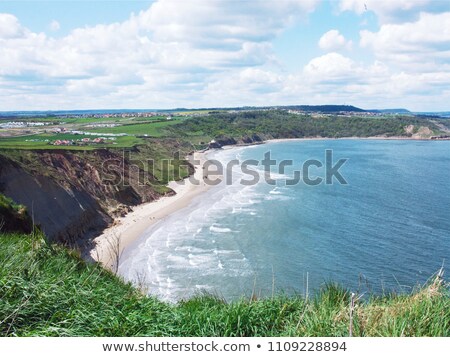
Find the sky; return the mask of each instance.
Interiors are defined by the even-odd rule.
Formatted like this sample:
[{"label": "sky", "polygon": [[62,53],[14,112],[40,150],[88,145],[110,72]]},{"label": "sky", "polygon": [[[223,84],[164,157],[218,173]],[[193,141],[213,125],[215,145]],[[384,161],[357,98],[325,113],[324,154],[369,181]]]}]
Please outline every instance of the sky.
[{"label": "sky", "polygon": [[10,1],[0,0],[0,111],[95,109],[155,109],[310,104],[348,104],[367,109],[405,108],[415,111],[450,111],[450,0],[146,0]]}]

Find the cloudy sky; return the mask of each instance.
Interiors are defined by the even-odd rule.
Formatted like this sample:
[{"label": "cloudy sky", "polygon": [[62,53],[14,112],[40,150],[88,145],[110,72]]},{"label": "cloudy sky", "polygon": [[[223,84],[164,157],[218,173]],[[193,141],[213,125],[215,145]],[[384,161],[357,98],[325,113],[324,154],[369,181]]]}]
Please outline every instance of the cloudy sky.
[{"label": "cloudy sky", "polygon": [[196,0],[114,1],[0,1],[0,110],[32,110],[205,107],[256,105],[321,104],[350,104],[365,108],[406,108],[417,111],[450,111],[450,0]]}]

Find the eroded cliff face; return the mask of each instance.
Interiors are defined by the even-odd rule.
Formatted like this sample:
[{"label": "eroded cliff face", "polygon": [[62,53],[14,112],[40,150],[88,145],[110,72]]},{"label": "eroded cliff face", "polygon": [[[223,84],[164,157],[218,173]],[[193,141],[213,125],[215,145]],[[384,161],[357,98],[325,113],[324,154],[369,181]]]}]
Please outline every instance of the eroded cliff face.
[{"label": "eroded cliff face", "polygon": [[0,192],[27,207],[30,215],[51,240],[70,245],[82,245],[89,248],[91,238],[112,223],[115,216],[123,214],[130,210],[130,206],[154,200],[165,194],[173,194],[169,191],[159,192],[149,183],[142,182],[142,174],[136,166],[127,162],[121,154],[104,149],[88,152],[51,151],[14,153],[5,155],[0,152]]}]

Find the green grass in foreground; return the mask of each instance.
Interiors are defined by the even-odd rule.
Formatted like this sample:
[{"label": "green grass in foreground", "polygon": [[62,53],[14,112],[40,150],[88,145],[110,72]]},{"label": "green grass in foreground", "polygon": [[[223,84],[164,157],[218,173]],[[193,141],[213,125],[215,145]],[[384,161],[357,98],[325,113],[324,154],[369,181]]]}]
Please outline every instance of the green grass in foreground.
[{"label": "green grass in foreground", "polygon": [[[295,297],[278,296],[274,298],[253,301],[243,300],[231,303],[226,303],[214,297],[202,296],[174,305],[168,304],[146,296],[130,285],[122,282],[112,274],[93,264],[87,264],[79,258],[77,254],[60,247],[47,245],[42,235],[29,235],[10,234],[0,236],[0,336],[264,336],[347,336],[349,321],[349,293],[340,287],[330,285],[308,302],[299,296]],[[358,304],[355,310],[355,336],[450,336],[450,299],[447,287],[436,281],[409,295],[372,298],[367,302]]]}]

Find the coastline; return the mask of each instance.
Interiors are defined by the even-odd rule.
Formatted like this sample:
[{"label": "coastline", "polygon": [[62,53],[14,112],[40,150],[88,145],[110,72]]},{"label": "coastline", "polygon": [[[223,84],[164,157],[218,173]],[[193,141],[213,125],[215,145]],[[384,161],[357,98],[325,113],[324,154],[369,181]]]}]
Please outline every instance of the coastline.
[{"label": "coastline", "polygon": [[435,138],[411,136],[412,137],[400,136],[371,136],[369,137],[340,137],[336,138],[324,137],[317,137],[295,138],[271,139],[261,142],[261,144],[270,143],[282,142],[297,141],[307,141],[328,140],[388,140],[386,141],[393,140],[420,141],[446,141],[450,140],[450,138]]},{"label": "coastline", "polygon": [[[193,153],[192,159],[198,160],[200,165],[195,165],[195,171],[194,175],[183,180],[183,185],[173,181],[167,185],[175,191],[175,195],[161,198],[158,200],[146,203],[133,207],[133,211],[115,221],[114,225],[104,230],[102,234],[98,236],[94,239],[95,247],[89,251],[88,255],[95,261],[100,263],[109,270],[115,271],[118,259],[124,250],[138,240],[145,232],[148,229],[168,216],[189,205],[195,197],[209,190],[214,186],[206,185],[203,181],[203,166],[207,159],[207,155],[208,151],[198,151]],[[402,137],[383,137],[375,136],[373,137],[354,137],[332,138],[315,137],[309,138],[294,138],[272,139],[248,144],[226,145],[221,148],[228,150],[234,148],[272,143],[300,141],[339,140],[403,140],[426,141],[437,141],[426,138]],[[190,181],[191,177],[199,181],[200,185],[195,184]]]},{"label": "coastline", "polygon": [[[94,239],[95,247],[89,253],[90,257],[94,260],[100,263],[106,268],[114,272],[116,268],[117,260],[125,249],[142,236],[147,229],[166,217],[171,214],[189,205],[193,198],[213,187],[203,183],[203,166],[207,158],[207,153],[203,151],[201,152],[194,152],[192,159],[200,161],[198,165],[194,165],[195,169],[194,175],[184,179],[182,184],[172,181],[168,186],[175,191],[175,195],[161,198],[158,200],[146,203],[133,207],[133,211],[122,217],[116,220],[114,225],[104,230],[102,234],[98,236]],[[191,177],[201,183],[198,185],[191,182]]]}]

